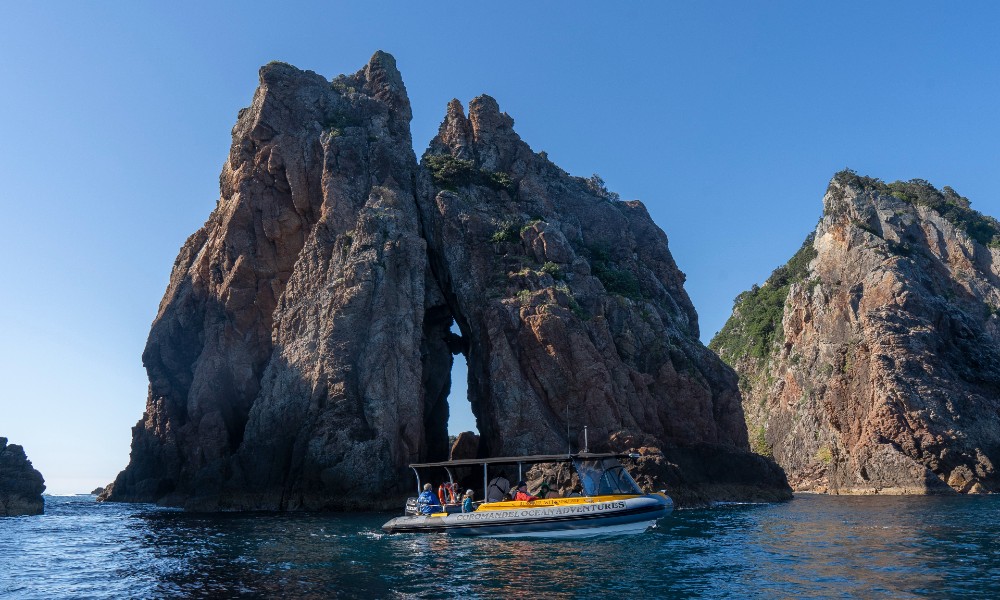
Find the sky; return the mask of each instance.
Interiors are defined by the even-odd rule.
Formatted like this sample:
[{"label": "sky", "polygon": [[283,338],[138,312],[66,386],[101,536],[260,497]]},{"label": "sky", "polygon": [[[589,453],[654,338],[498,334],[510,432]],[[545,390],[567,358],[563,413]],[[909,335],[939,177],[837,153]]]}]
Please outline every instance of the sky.
[{"label": "sky", "polygon": [[[180,245],[205,222],[219,196],[218,180],[238,111],[250,103],[261,65],[277,59],[330,77],[359,70],[377,48],[394,54],[412,100],[414,149],[421,155],[444,116],[447,101],[489,93],[512,118],[522,139],[570,173],[586,177],[597,172],[624,199],[641,199],[667,236],[697,312],[706,344],[730,315],[733,298],[789,259],[820,217],[822,195],[832,174],[846,167],[888,181],[916,178],[953,187],[983,213],[1000,217],[1000,4],[989,2],[662,2],[658,3],[556,2],[453,3],[449,2],[180,2],[162,3],[50,1],[9,3],[0,22],[0,227],[5,245],[0,264],[0,434],[23,447],[53,493],[85,492],[111,481],[127,463],[132,427],[143,414],[148,381],[141,363],[142,350]],[[454,374],[452,433],[473,428],[460,365]]]}]

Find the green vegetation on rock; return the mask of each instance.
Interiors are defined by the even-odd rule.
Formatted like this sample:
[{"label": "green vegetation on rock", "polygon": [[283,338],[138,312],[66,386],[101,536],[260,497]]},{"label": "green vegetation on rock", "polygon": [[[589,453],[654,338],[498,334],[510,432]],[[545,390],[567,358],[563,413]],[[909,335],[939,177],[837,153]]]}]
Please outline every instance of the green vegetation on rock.
[{"label": "green vegetation on rock", "polygon": [[472,161],[454,157],[448,154],[426,156],[425,163],[431,174],[435,184],[445,189],[453,190],[468,185],[481,185],[496,190],[510,189],[513,185],[513,181],[509,174],[502,172],[494,172],[477,168]]},{"label": "green vegetation on rock", "polygon": [[334,137],[342,135],[344,129],[348,127],[359,127],[364,124],[364,120],[358,116],[344,109],[337,109],[327,115],[325,119],[322,123],[322,128],[331,132]]},{"label": "green vegetation on rock", "polygon": [[605,182],[599,175],[595,173],[589,178],[585,180],[587,187],[596,195],[606,200],[614,202],[620,201],[620,195],[616,192],[612,192],[607,189]]},{"label": "green vegetation on rock", "polygon": [[542,266],[541,271],[550,275],[553,279],[557,280],[562,280],[564,276],[561,269],[558,264],[548,261]]},{"label": "green vegetation on rock", "polygon": [[491,242],[495,244],[508,243],[516,242],[520,240],[519,229],[517,225],[511,221],[504,221],[499,224],[498,228],[491,238]]},{"label": "green vegetation on rock", "polygon": [[752,451],[757,454],[768,457],[773,457],[773,451],[766,439],[766,430],[764,426],[757,426],[752,431],[749,442]]},{"label": "green vegetation on rock", "polygon": [[734,301],[734,314],[711,341],[709,347],[731,365],[748,355],[765,361],[775,341],[783,336],[782,322],[785,304],[791,284],[803,281],[808,274],[808,264],[817,254],[813,247],[814,233],[810,233],[801,247],[786,265],[776,268],[763,286],[754,285],[751,289],[738,295]]},{"label": "green vegetation on rock", "polygon": [[541,218],[532,218],[522,226],[521,231],[522,234],[526,232],[531,229],[534,225],[543,221]]},{"label": "green vegetation on rock", "polygon": [[631,271],[619,268],[611,260],[609,248],[601,246],[595,246],[587,248],[591,261],[591,270],[594,276],[598,278],[609,293],[616,294],[634,300],[641,300],[643,296],[638,279]]},{"label": "green vegetation on rock", "polygon": [[981,244],[995,248],[1000,247],[1000,222],[971,208],[970,201],[956,192],[950,186],[944,186],[940,191],[927,181],[919,179],[886,183],[879,179],[859,175],[848,168],[834,175],[834,180],[841,184],[862,189],[869,189],[878,193],[887,194],[916,206],[925,206],[937,212],[944,218],[963,231],[971,238]]},{"label": "green vegetation on rock", "polygon": [[342,94],[352,94],[357,93],[357,89],[347,83],[347,78],[342,76],[331,81],[331,88]]}]

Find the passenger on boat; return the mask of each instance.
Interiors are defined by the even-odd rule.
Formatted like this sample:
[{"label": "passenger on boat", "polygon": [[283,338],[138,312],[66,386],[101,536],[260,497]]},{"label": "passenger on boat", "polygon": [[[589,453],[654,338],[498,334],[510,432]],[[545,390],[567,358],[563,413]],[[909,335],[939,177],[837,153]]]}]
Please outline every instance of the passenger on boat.
[{"label": "passenger on boat", "polygon": [[503,472],[489,482],[486,499],[487,502],[498,502],[503,501],[510,491],[510,483]]},{"label": "passenger on boat", "polygon": [[517,486],[517,490],[514,496],[513,500],[518,501],[533,501],[538,499],[538,497],[533,495],[529,494],[527,490],[527,483],[523,480],[518,482]]},{"label": "passenger on boat", "polygon": [[474,492],[472,489],[468,489],[465,493],[462,505],[462,512],[464,513],[473,512],[475,509],[473,503]]},{"label": "passenger on boat", "polygon": [[440,512],[442,508],[436,496],[433,492],[433,488],[432,484],[428,483],[423,486],[423,491],[418,497],[418,504],[421,514],[429,515],[436,512]]},{"label": "passenger on boat", "polygon": [[538,497],[541,499],[554,498],[559,495],[552,491],[548,483],[547,482],[543,482],[539,490]]}]

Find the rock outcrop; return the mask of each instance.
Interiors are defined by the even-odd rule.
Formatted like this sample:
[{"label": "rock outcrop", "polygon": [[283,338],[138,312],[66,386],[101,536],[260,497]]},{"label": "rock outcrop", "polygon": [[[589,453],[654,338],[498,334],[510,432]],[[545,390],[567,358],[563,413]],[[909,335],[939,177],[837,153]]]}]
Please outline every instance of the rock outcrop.
[{"label": "rock outcrop", "polygon": [[[576,432],[589,423],[594,442],[615,433],[651,435],[661,447],[705,447],[707,461],[748,449],[735,374],[698,342],[697,318],[662,234],[639,202],[618,202],[599,180],[571,177],[522,143],[491,97],[474,99],[467,118],[456,100],[421,165],[411,149],[409,100],[392,56],[380,52],[358,73],[329,80],[278,62],[263,67],[252,105],[240,113],[221,181],[221,199],[206,224],[181,249],[142,358],[151,380],[146,412],[133,431],[132,460],[103,497],[116,501],[152,501],[194,509],[343,509],[397,505],[399,495],[410,491],[408,463],[448,458],[447,407],[453,353],[464,352],[470,365],[469,396],[481,435],[476,451],[479,456],[560,451],[581,445]],[[764,464],[760,479],[770,485],[777,466]],[[449,331],[455,320],[463,335]]]},{"label": "rock outcrop", "polygon": [[449,453],[449,460],[474,459],[478,457],[479,443],[479,436],[473,432],[467,431],[459,434],[451,446]]},{"label": "rock outcrop", "polygon": [[42,494],[45,489],[43,477],[33,466],[20,445],[8,444],[8,439],[0,436],[0,517],[7,516],[38,515],[44,513],[44,501]]},{"label": "rock outcrop", "polygon": [[971,209],[968,201],[947,187],[939,191],[925,181],[885,183],[847,171],[835,175],[825,196],[823,220],[789,264],[777,270],[765,284],[738,296],[732,317],[710,346],[739,371],[751,444],[760,452],[774,455],[795,489],[845,494],[996,492],[1000,485],[996,467],[1000,452],[1000,223]]},{"label": "rock outcrop", "polygon": [[[590,425],[590,450],[617,450],[610,440],[636,434],[647,435],[663,453],[673,448],[698,446],[699,464],[689,464],[689,471],[729,462],[733,453],[745,452],[747,441],[734,374],[698,341],[697,315],[683,287],[684,277],[670,255],[666,238],[639,201],[620,202],[596,176],[588,179],[569,176],[541,154],[534,153],[513,130],[513,120],[487,95],[472,100],[467,117],[457,99],[450,102],[446,118],[422,161],[426,191],[419,198],[433,274],[443,290],[444,311],[456,318],[469,359],[469,395],[482,437],[481,452],[491,455],[554,453],[583,447],[582,425]],[[769,498],[782,497],[788,489],[780,472],[762,460],[746,471]],[[566,439],[567,417],[572,427],[571,439]]]}]

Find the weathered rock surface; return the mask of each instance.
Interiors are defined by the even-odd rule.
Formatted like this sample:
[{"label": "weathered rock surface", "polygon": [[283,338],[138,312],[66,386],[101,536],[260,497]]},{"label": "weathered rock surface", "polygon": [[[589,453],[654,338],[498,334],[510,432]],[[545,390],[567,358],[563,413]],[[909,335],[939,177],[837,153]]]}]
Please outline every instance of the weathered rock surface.
[{"label": "weathered rock surface", "polygon": [[[716,444],[697,444],[685,446],[658,447],[659,441],[652,437],[618,434],[612,437],[609,450],[629,453],[634,457],[621,460],[641,488],[652,491],[666,490],[677,505],[683,507],[703,506],[716,502],[734,501],[771,502],[787,500],[790,496],[787,479],[781,470],[775,468],[772,460],[760,455]],[[525,479],[531,491],[539,490],[544,481],[557,496],[566,496],[583,488],[575,471],[566,464],[554,465],[537,465],[526,472]],[[471,486],[477,484],[470,477]]]},{"label": "weathered rock surface", "polygon": [[996,466],[1000,453],[1000,225],[970,209],[968,201],[946,187],[940,192],[924,181],[888,184],[846,171],[835,176],[824,198],[824,217],[797,256],[763,285],[739,296],[731,319],[710,345],[739,372],[752,445],[760,452],[772,453],[796,489],[846,494],[968,492],[996,492],[1000,486]]},{"label": "weathered rock surface", "polygon": [[[433,276],[441,283],[448,312],[457,320],[469,358],[469,395],[481,434],[482,455],[553,453],[583,448],[582,425],[589,425],[591,451],[610,450],[612,436],[646,435],[665,451],[675,447],[698,448],[704,464],[689,463],[689,471],[729,459],[720,456],[745,453],[747,441],[734,374],[698,341],[697,315],[683,287],[684,277],[670,255],[666,238],[639,201],[620,202],[598,180],[569,176],[541,154],[534,153],[513,130],[513,122],[488,95],[471,101],[467,118],[459,101],[451,101],[446,118],[422,161],[424,189],[420,202]],[[776,498],[787,494],[787,486],[779,471],[762,459],[745,473]],[[566,439],[566,415],[571,423],[571,439]]]},{"label": "weathered rock surface", "polygon": [[0,436],[0,517],[7,516],[36,515],[44,512],[44,501],[42,494],[45,489],[43,477],[33,466],[20,445],[8,444],[8,439]]},{"label": "weathered rock surface", "polygon": [[97,501],[100,502],[111,500],[113,495],[114,487],[114,482],[112,482],[105,486],[104,486],[103,490],[98,494]]},{"label": "weathered rock surface", "polygon": [[[447,405],[453,353],[465,352],[470,366],[469,396],[481,435],[475,451],[481,456],[578,448],[577,432],[589,423],[593,449],[615,432],[649,435],[663,447],[700,445],[745,454],[747,440],[734,373],[698,342],[697,319],[662,233],[639,202],[618,202],[598,181],[571,177],[522,143],[491,97],[473,100],[468,119],[456,100],[421,166],[411,150],[409,100],[392,56],[379,52],[362,71],[331,81],[277,62],[263,67],[252,106],[241,111],[221,181],[221,200],[207,222],[181,249],[142,358],[151,380],[145,415],[133,431],[132,460],[103,497],[117,501],[152,501],[194,509],[341,509],[397,506],[398,495],[412,491],[407,463],[448,458]],[[762,468],[761,481],[779,472],[773,463]],[[566,439],[567,407],[573,434]],[[463,335],[449,332],[455,319]]]},{"label": "weathered rock surface", "polygon": [[[427,286],[426,247],[420,235],[414,188],[417,167],[409,134],[410,106],[392,56],[378,52],[362,71],[332,81],[278,62],[263,67],[252,105],[241,112],[233,133],[233,146],[221,177],[221,200],[206,224],[182,247],[143,356],[151,382],[146,413],[134,431],[131,462],[108,495],[110,500],[154,501],[196,509],[238,508],[317,509],[345,506],[396,486],[407,464],[426,451],[421,360],[425,297],[435,291]],[[451,354],[441,360],[450,371]]]},{"label": "weathered rock surface", "polygon": [[449,460],[474,459],[478,457],[479,441],[479,436],[473,432],[466,431],[459,434],[451,446],[449,454]]}]

